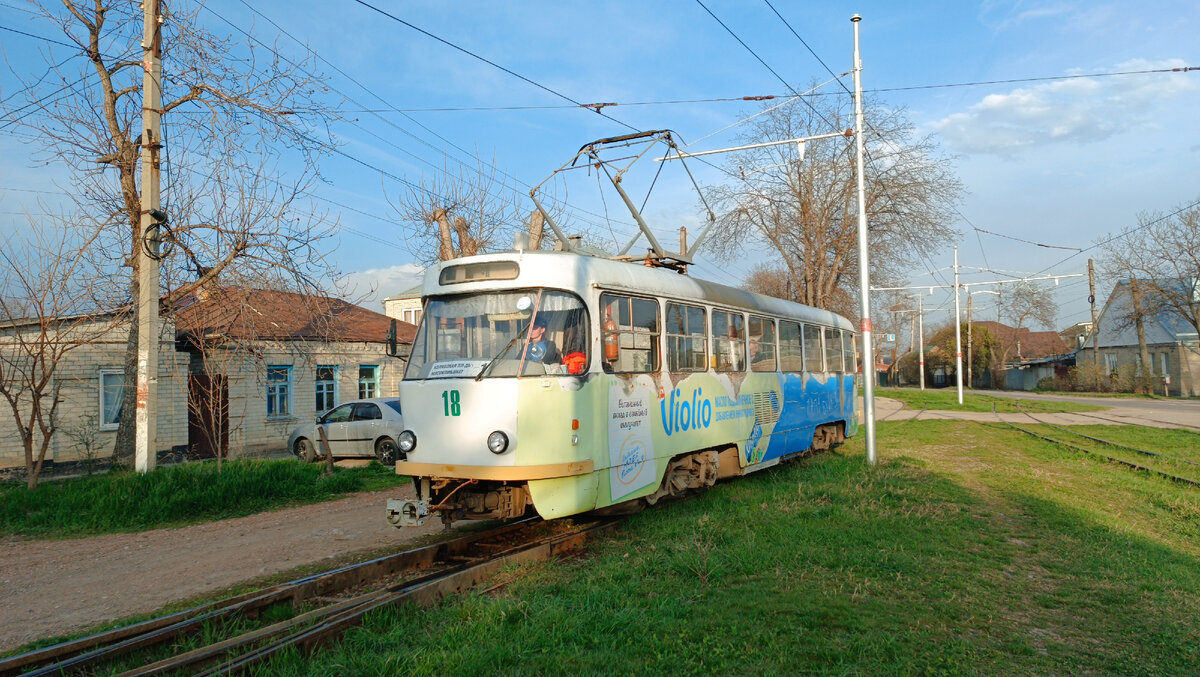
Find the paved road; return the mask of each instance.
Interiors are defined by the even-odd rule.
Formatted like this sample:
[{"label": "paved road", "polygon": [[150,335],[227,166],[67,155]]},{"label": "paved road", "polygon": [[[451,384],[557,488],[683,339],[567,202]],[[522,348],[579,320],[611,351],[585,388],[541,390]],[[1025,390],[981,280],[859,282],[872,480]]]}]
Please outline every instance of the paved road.
[{"label": "paved road", "polygon": [[[1039,419],[1060,425],[1115,424],[1145,425],[1155,427],[1176,427],[1200,431],[1200,400],[1155,400],[1131,397],[1096,397],[1042,394],[1017,391],[986,391],[965,391],[973,394],[1024,399],[1069,401],[1108,407],[1105,411],[1047,414],[1036,414]],[[881,397],[876,401],[876,420],[901,420],[915,417],[921,410],[908,408],[897,400]],[[957,411],[953,410],[927,411],[919,415],[921,419],[945,419],[995,421],[997,415],[990,413]],[[1030,422],[1024,414],[1002,414],[1000,418],[1016,422]]]}]

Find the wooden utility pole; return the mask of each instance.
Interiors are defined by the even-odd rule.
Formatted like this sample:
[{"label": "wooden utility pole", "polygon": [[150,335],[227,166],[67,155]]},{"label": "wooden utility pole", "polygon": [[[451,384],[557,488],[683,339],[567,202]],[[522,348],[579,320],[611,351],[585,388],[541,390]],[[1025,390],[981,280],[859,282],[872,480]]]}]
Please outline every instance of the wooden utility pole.
[{"label": "wooden utility pole", "polygon": [[157,374],[160,325],[158,300],[159,292],[158,231],[160,227],[159,210],[159,167],[161,100],[161,18],[159,12],[159,0],[143,0],[144,17],[143,52],[143,119],[141,139],[141,206],[140,233],[136,243],[139,287],[138,312],[138,363],[136,400],[135,469],[142,473],[154,470],[156,463]]},{"label": "wooden utility pole", "polygon": [[1099,362],[1098,353],[1099,331],[1095,302],[1095,285],[1093,260],[1089,258],[1088,263],[1089,297],[1089,301],[1091,313],[1092,331],[1094,374],[1096,381],[1095,386],[1099,391]]}]

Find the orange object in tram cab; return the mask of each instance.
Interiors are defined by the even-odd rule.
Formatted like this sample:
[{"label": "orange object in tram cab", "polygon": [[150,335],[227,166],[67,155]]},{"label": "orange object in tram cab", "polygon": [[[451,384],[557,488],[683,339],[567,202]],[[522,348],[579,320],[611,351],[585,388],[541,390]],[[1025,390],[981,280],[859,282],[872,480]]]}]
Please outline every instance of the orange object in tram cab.
[{"label": "orange object in tram cab", "polygon": [[568,374],[576,375],[581,374],[585,371],[586,367],[587,359],[584,353],[580,352],[573,352],[564,356],[563,361]]},{"label": "orange object in tram cab", "polygon": [[603,337],[604,355],[605,360],[610,361],[615,361],[619,355],[617,328],[616,324],[612,318],[610,311],[603,325],[604,333]]}]

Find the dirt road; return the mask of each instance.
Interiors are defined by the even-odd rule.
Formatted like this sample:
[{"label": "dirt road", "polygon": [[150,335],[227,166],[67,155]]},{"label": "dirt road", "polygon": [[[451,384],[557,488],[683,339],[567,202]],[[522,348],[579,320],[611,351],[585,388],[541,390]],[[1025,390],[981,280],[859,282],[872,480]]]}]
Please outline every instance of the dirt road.
[{"label": "dirt road", "polygon": [[386,498],[412,497],[412,486],[362,493],[345,499],[187,527],[68,540],[0,539],[0,651],[40,638],[63,634],[131,615],[152,612],[166,604],[228,587],[241,582],[349,553],[400,545],[443,528],[438,520],[430,520],[424,527],[397,530],[385,521]]}]

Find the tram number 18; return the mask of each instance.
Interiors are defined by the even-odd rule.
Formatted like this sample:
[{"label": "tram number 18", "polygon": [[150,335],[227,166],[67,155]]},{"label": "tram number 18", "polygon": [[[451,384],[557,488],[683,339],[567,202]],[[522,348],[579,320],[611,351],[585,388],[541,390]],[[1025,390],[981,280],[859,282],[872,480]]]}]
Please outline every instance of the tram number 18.
[{"label": "tram number 18", "polygon": [[460,392],[457,390],[450,390],[448,391],[443,391],[442,396],[445,416],[461,416]]}]

